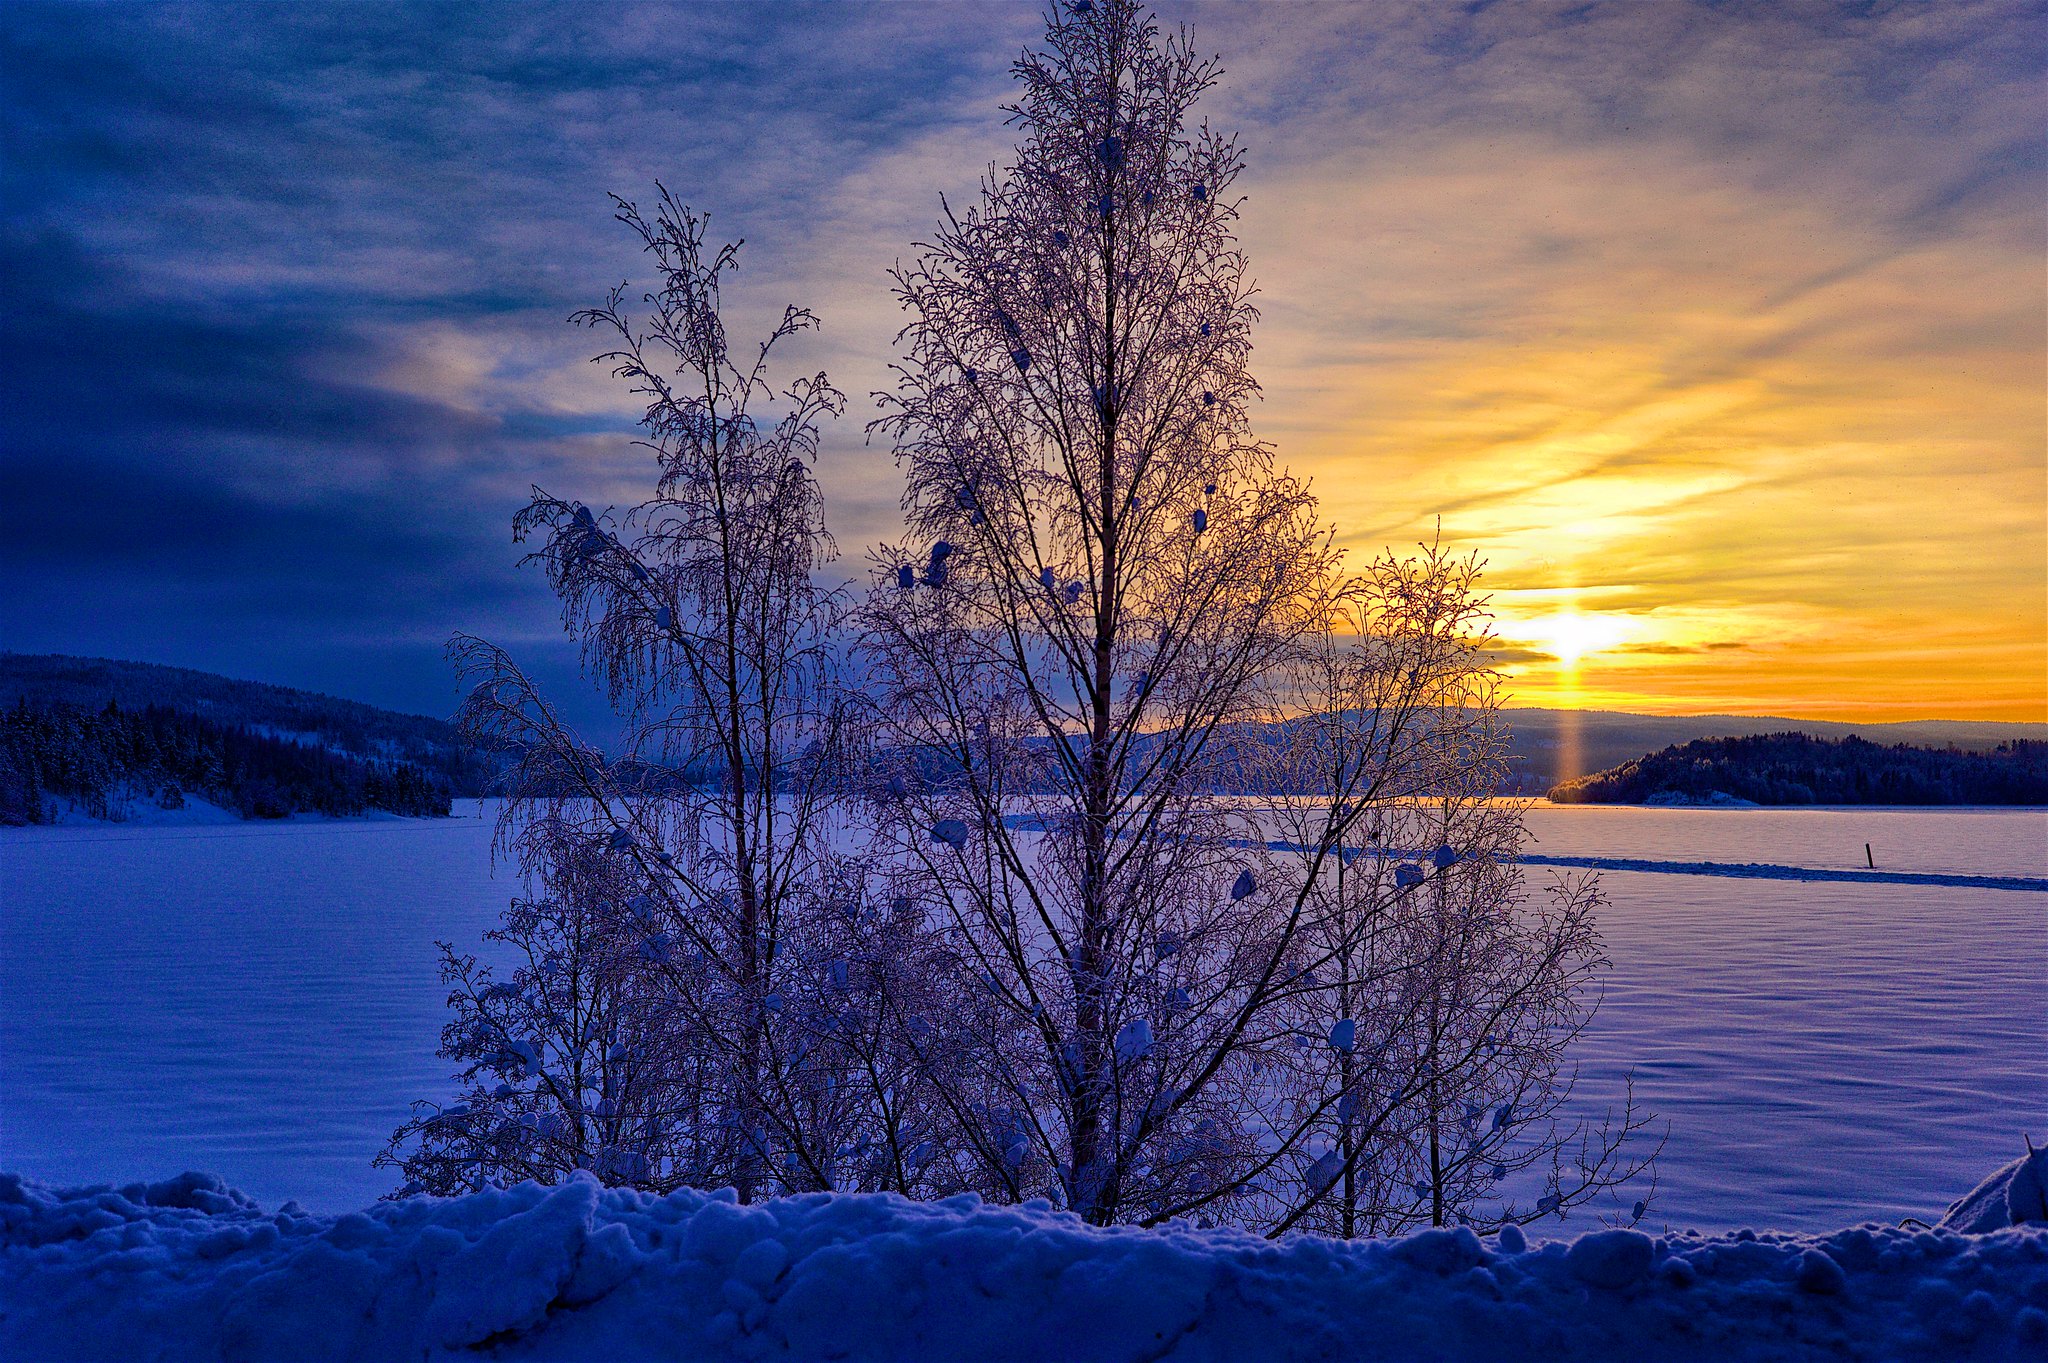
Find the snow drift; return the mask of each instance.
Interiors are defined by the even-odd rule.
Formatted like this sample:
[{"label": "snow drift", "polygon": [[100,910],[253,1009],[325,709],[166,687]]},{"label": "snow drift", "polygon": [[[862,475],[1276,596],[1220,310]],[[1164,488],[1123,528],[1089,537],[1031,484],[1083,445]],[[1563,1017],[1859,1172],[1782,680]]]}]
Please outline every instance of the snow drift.
[{"label": "snow drift", "polygon": [[2009,1227],[2031,1225],[2048,1227],[2048,1149],[2033,1150],[2029,1141],[2029,1153],[1998,1170],[1964,1197],[1952,1205],[1936,1229],[1973,1234],[1979,1234]]},{"label": "snow drift", "polygon": [[722,1194],[639,1195],[580,1178],[552,1189],[529,1184],[453,1199],[413,1198],[331,1218],[305,1214],[292,1203],[271,1214],[209,1176],[190,1174],[158,1184],[66,1190],[0,1176],[0,1356],[25,1359],[736,1359],[1494,1359],[2011,1358],[2048,1352],[2048,1227],[2026,1225],[1977,1235],[1864,1227],[1827,1235],[1652,1236],[1618,1229],[1533,1245],[1511,1230],[1486,1241],[1462,1228],[1352,1244],[1305,1236],[1274,1244],[1231,1231],[1092,1229],[1044,1207],[994,1208],[969,1197],[922,1205],[883,1195],[813,1195],[743,1208]]}]

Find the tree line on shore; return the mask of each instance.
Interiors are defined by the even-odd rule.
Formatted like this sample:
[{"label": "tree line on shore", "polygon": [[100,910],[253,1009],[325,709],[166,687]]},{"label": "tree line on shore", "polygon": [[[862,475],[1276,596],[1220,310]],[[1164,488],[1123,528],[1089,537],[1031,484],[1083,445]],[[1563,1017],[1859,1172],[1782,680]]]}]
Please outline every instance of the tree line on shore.
[{"label": "tree line on shore", "polygon": [[245,819],[280,818],[303,812],[342,816],[378,811],[410,816],[447,816],[452,804],[448,776],[406,761],[376,758],[156,704],[128,710],[111,701],[99,708],[20,697],[0,714],[0,824],[18,825],[50,822],[66,801],[92,818],[121,820],[139,806],[176,811],[194,797],[239,813]]},{"label": "tree line on shore", "polygon": [[1555,787],[1548,793],[1552,802],[1638,804],[1663,799],[1705,800],[1720,795],[1764,805],[2048,805],[2048,742],[2015,739],[1987,752],[1877,744],[1854,736],[1831,740],[1790,732],[1694,740]]}]

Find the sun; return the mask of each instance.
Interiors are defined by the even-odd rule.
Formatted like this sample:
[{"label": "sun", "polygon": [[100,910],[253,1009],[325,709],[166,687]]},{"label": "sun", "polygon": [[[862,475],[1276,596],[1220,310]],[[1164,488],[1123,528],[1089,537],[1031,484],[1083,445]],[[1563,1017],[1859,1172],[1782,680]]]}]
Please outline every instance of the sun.
[{"label": "sun", "polygon": [[1609,614],[1589,614],[1569,610],[1532,619],[1526,623],[1530,635],[1543,644],[1557,658],[1560,668],[1567,670],[1575,669],[1584,657],[1619,644],[1632,633],[1629,622],[1623,617]]}]

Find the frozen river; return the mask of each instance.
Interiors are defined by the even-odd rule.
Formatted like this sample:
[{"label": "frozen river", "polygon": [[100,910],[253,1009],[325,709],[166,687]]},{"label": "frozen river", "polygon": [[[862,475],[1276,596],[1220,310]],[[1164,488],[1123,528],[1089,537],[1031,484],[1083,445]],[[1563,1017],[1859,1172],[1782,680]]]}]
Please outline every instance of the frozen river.
[{"label": "frozen river", "polygon": [[[459,820],[0,830],[0,1168],[54,1181],[123,1181],[203,1168],[265,1200],[335,1210],[374,1200],[392,1181],[368,1165],[412,1099],[444,1092],[446,1067],[432,1056],[445,1015],[433,940],[474,946],[513,888],[491,875],[487,821]],[[1932,1213],[2048,1129],[2048,892],[1710,875],[1610,870],[1603,926],[1613,962],[1605,1006],[1580,1052],[1585,1096],[1601,1100],[1633,1068],[1639,1097],[1669,1128],[1654,1222],[1676,1226],[1813,1229]],[[2048,880],[2048,815],[2038,810],[1665,810],[1538,806],[1530,815],[1537,855],[1673,863],[1756,863],[1839,873],[1866,866],[1866,842],[1880,871]]]}]

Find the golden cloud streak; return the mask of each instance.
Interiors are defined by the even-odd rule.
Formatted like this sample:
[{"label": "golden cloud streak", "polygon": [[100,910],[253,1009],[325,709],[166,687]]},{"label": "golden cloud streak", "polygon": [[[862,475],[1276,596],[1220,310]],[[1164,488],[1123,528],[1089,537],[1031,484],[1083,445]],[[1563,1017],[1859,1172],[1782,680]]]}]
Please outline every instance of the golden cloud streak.
[{"label": "golden cloud streak", "polygon": [[1269,307],[1267,422],[1293,466],[1313,474],[1345,541],[1367,551],[1442,531],[1487,556],[1503,640],[1539,656],[1509,664],[1519,702],[1676,712],[1740,711],[1870,720],[1933,716],[2040,720],[2048,714],[2048,504],[2044,503],[2042,257],[2038,225],[1996,205],[1917,237],[1880,227],[1830,195],[1751,183],[1688,159],[1682,147],[1595,149],[1499,138],[1388,155],[1364,171],[1313,163],[1272,188],[1253,256],[1266,263],[1268,298],[1316,302]]}]

